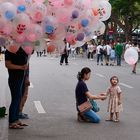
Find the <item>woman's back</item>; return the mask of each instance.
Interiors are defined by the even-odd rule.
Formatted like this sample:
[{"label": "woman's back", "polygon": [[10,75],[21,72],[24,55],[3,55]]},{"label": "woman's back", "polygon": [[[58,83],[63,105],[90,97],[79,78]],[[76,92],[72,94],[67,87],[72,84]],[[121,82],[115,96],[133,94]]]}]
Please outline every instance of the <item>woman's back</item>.
[{"label": "woman's back", "polygon": [[89,90],[88,89],[86,84],[83,80],[79,80],[81,81],[78,81],[75,91],[76,97],[77,105],[79,105],[87,101],[87,98],[85,93]]}]

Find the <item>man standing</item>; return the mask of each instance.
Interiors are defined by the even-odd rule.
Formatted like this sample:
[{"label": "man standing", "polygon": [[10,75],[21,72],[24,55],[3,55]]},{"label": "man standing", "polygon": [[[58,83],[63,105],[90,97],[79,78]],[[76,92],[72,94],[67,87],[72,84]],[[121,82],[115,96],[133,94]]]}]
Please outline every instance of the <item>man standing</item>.
[{"label": "man standing", "polygon": [[27,70],[28,66],[27,61],[28,63],[28,56],[21,47],[20,47],[18,51],[15,53],[11,53],[10,51],[6,50],[5,55],[5,65],[8,70],[9,78],[8,77],[8,82],[11,94],[11,102],[9,110],[9,128],[12,129],[23,129],[23,125],[24,126],[27,124],[22,124],[19,120],[19,111],[20,105],[22,94],[23,84],[25,76],[25,71]]},{"label": "man standing", "polygon": [[116,46],[115,44],[115,50],[117,62],[117,66],[121,66],[121,59],[123,52],[123,46],[118,39]]},{"label": "man standing", "polygon": [[65,40],[67,39],[62,40],[64,41],[64,45],[65,45],[64,49],[61,55],[60,64],[61,66],[63,64],[64,58],[65,60],[65,64],[68,65],[68,58],[69,54],[70,44]]}]

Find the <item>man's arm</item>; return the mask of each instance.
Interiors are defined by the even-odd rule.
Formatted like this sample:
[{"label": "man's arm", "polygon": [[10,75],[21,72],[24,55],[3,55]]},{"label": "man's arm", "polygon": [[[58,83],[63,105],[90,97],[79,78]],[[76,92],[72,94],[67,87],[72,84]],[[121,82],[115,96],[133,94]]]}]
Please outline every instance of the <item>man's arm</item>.
[{"label": "man's arm", "polygon": [[28,66],[27,64],[23,65],[17,65],[13,64],[10,60],[6,60],[5,63],[6,68],[16,70],[25,70],[29,67]]}]

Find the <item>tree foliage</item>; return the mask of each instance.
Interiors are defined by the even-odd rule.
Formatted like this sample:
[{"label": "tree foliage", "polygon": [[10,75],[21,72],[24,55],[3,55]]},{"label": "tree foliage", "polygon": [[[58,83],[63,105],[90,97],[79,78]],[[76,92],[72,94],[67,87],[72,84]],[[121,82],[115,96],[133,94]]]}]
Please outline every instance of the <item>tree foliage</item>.
[{"label": "tree foliage", "polygon": [[138,0],[110,0],[110,2],[112,6],[112,13],[111,20],[115,23],[124,31],[126,38],[126,40],[131,40],[131,36],[132,32],[140,26],[140,1]]}]

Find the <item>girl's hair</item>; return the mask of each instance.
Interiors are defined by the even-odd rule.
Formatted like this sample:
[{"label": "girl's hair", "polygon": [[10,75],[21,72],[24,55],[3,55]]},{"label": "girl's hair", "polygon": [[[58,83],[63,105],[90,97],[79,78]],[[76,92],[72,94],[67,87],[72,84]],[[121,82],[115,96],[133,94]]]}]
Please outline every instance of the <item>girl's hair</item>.
[{"label": "girl's hair", "polygon": [[82,72],[78,72],[77,77],[77,78],[79,81],[83,79],[84,78],[84,74],[87,74],[91,72],[90,68],[86,67],[85,67],[80,71]]},{"label": "girl's hair", "polygon": [[113,76],[110,78],[110,82],[112,82],[112,79],[116,78],[118,83],[119,83],[119,80],[117,76]]}]

